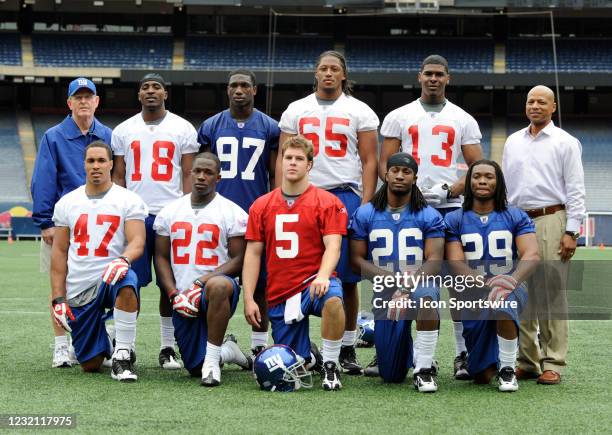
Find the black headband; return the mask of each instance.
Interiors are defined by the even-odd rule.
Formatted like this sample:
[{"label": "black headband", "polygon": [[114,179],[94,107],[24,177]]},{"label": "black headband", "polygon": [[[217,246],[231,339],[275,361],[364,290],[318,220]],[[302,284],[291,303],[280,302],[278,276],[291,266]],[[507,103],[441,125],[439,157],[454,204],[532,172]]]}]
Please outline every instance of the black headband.
[{"label": "black headband", "polygon": [[164,89],[166,89],[166,84],[164,79],[160,74],[154,73],[149,73],[144,76],[140,81],[139,87],[143,87],[141,86],[146,82],[152,81],[161,84]]},{"label": "black headband", "polygon": [[416,161],[409,153],[399,152],[394,154],[388,159],[387,164],[387,171],[392,167],[396,166],[403,167],[407,167],[413,170],[416,175],[418,171],[418,166]]}]

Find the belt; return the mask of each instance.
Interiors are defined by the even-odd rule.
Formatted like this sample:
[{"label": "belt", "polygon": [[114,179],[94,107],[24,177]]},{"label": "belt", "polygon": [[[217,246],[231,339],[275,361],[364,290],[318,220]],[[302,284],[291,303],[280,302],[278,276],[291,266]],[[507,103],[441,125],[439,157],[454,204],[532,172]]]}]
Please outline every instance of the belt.
[{"label": "belt", "polygon": [[535,218],[556,213],[558,211],[565,209],[565,205],[559,204],[535,209],[524,210],[530,218]]}]

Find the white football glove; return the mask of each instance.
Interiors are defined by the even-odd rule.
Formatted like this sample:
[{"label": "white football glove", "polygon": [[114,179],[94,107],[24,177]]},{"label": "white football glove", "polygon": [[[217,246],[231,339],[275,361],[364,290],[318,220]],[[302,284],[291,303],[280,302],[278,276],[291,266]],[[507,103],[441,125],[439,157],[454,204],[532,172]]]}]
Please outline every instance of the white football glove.
[{"label": "white football glove", "polygon": [[510,275],[506,275],[500,274],[502,275],[497,275],[490,278],[485,284],[487,286],[491,288],[498,287],[511,291],[515,289],[519,285],[516,279]]},{"label": "white football glove", "polygon": [[130,265],[128,261],[125,257],[118,257],[112,261],[108,264],[102,278],[105,283],[110,285],[114,285],[125,277],[129,269]]},{"label": "white football glove", "polygon": [[397,307],[389,307],[387,311],[387,319],[395,321],[403,320],[407,318],[406,314],[408,310],[408,306],[409,294],[398,290],[392,295],[392,301],[398,304],[400,303],[405,305]]},{"label": "white football glove", "polygon": [[68,324],[68,318],[74,322],[75,318],[69,306],[63,297],[59,297],[52,301],[54,320],[57,325],[61,327],[68,332],[73,332]]},{"label": "white football glove", "polygon": [[448,185],[441,183],[435,185],[428,189],[423,189],[422,193],[426,200],[429,205],[435,208],[440,207],[444,205],[448,202],[448,188],[443,187]]},{"label": "white football glove", "polygon": [[173,298],[173,308],[177,313],[183,317],[192,318],[196,318],[199,314],[202,292],[202,288],[200,285],[193,283],[190,288],[180,293]]}]

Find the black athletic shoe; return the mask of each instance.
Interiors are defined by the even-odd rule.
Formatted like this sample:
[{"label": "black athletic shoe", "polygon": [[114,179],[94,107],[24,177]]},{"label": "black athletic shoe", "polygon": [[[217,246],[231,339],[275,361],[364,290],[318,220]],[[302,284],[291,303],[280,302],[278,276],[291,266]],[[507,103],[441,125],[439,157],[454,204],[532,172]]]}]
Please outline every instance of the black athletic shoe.
[{"label": "black athletic shoe", "polygon": [[316,344],[311,340],[310,343],[310,351],[312,355],[313,355],[315,360],[311,362],[311,366],[309,370],[316,373],[320,374],[322,369],[323,369],[323,359],[321,354]]},{"label": "black athletic shoe", "polygon": [[349,375],[360,375],[364,373],[362,367],[357,359],[354,346],[342,346],[339,357],[339,363],[343,370],[343,372]]},{"label": "black athletic shoe", "polygon": [[163,369],[168,370],[174,370],[181,369],[182,365],[175,351],[172,347],[166,347],[161,349],[159,355],[159,364]]},{"label": "black athletic shoe", "polygon": [[421,371],[413,375],[413,384],[415,388],[420,392],[427,393],[436,392],[438,388],[435,380],[434,369],[422,369]]},{"label": "black athletic shoe", "polygon": [[254,347],[256,348],[251,348],[251,354],[252,355],[248,356],[250,363],[250,367],[252,368],[254,364],[255,360],[255,359],[259,353],[266,349],[266,346],[262,345],[258,346]]},{"label": "black athletic shoe", "polygon": [[364,376],[369,377],[378,377],[380,376],[379,371],[377,360],[377,354],[374,354],[374,357],[372,361],[368,364],[364,370]]},{"label": "black athletic shoe", "polygon": [[468,352],[464,351],[454,359],[454,375],[455,379],[460,380],[470,380],[471,378],[467,369],[467,353]]},{"label": "black athletic shoe", "polygon": [[498,385],[498,390],[501,392],[513,392],[517,391],[519,387],[515,373],[514,368],[506,366],[501,369],[498,373],[497,377]]},{"label": "black athletic shoe", "polygon": [[340,379],[340,371],[335,363],[331,361],[326,361],[323,365],[321,372],[321,377],[323,390],[330,391],[341,390],[342,386]]},{"label": "black athletic shoe", "polygon": [[122,382],[134,382],[137,380],[137,376],[134,370],[132,362],[129,356],[128,351],[124,349],[120,349],[112,360],[112,366],[111,375],[112,379],[118,380]]}]

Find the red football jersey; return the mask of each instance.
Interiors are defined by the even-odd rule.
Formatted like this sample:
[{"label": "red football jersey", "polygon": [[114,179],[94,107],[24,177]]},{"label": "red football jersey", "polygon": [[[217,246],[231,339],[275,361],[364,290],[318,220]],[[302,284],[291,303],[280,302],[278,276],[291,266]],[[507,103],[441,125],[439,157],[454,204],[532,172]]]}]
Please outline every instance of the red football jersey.
[{"label": "red football jersey", "polygon": [[269,306],[277,305],[303,290],[318,272],[325,249],[322,236],[333,234],[345,235],[348,219],[346,208],[336,196],[312,185],[289,207],[279,187],[257,199],[250,208],[245,240],[265,242],[267,271],[267,298]]}]

